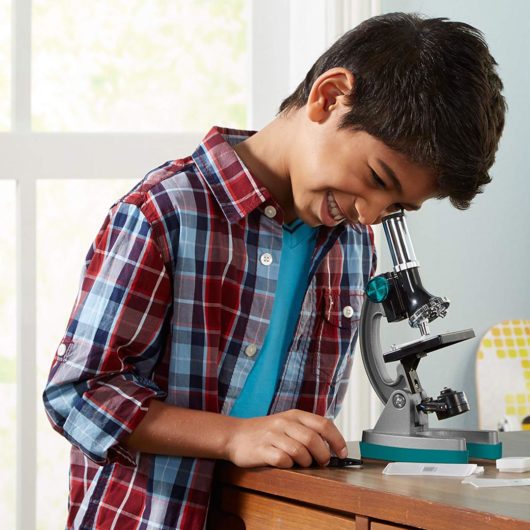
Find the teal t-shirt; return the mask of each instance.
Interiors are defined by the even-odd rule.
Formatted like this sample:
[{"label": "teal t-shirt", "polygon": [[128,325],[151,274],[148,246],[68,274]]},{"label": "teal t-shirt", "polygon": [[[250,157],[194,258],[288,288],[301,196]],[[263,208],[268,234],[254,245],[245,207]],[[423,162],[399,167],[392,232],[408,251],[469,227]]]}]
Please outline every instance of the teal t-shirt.
[{"label": "teal t-shirt", "polygon": [[314,250],[318,230],[305,224],[301,220],[297,220],[283,227],[283,239],[277,288],[273,305],[270,324],[262,347],[242,390],[229,415],[245,418],[264,416],[268,413],[294,332],[307,287],[312,254]]}]

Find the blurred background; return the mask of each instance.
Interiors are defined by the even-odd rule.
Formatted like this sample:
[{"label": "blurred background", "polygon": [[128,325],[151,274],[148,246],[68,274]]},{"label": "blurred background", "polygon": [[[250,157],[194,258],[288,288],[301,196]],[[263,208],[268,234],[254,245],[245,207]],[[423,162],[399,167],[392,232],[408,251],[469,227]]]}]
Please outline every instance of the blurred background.
[{"label": "blurred background", "polygon": [[[373,14],[394,11],[411,11],[468,22],[482,30],[499,65],[509,107],[508,121],[490,186],[467,213],[454,210],[449,204],[434,202],[408,218],[426,289],[452,299],[448,318],[437,326],[440,332],[474,327],[477,339],[431,356],[421,364],[419,372],[425,387],[434,395],[445,385],[466,391],[473,411],[449,421],[455,426],[478,426],[475,362],[478,340],[492,325],[507,319],[530,319],[528,184],[525,141],[530,108],[526,93],[530,72],[527,63],[530,41],[525,25],[530,13],[530,4],[522,0],[500,1],[303,0],[0,0],[0,371],[0,448],[0,519],[4,529],[53,530],[65,527],[69,445],[48,426],[40,398],[55,349],[63,334],[77,290],[82,261],[109,207],[149,170],[170,159],[189,154],[212,125],[258,129],[274,116],[280,102],[296,86],[317,56],[342,33]],[[347,439],[358,439],[363,428],[372,427],[381,406],[371,391],[357,355],[352,381],[339,423]],[[408,331],[397,327],[383,331],[385,342],[401,342]],[[379,236],[380,273],[390,269],[386,246]],[[530,402],[519,403],[530,415]]]}]

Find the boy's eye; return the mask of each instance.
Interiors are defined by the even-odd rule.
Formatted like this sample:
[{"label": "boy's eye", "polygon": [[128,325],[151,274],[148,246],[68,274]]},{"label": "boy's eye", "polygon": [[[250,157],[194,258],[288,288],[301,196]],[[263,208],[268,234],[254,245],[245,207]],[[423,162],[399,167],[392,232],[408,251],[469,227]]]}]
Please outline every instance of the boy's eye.
[{"label": "boy's eye", "polygon": [[386,184],[384,180],[372,169],[371,168],[372,177],[374,181],[377,186],[383,189],[386,189]]}]

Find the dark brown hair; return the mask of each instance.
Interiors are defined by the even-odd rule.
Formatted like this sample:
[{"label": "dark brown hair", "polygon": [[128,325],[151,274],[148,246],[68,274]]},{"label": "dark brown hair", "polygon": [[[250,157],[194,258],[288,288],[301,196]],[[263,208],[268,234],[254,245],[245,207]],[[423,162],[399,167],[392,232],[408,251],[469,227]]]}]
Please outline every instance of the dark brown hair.
[{"label": "dark brown hair", "polygon": [[403,153],[413,162],[434,170],[438,180],[439,198],[449,197],[453,205],[460,209],[468,208],[471,201],[491,179],[488,172],[493,163],[504,124],[506,104],[501,92],[503,85],[496,71],[497,64],[491,55],[481,32],[470,25],[441,18],[425,18],[417,14],[393,13],[368,19],[341,37],[316,61],[304,80],[280,106],[281,113],[304,106],[314,81],[324,72],[334,67],[345,67],[356,77],[354,87],[349,97],[350,109],[343,119],[341,127],[364,131],[378,138],[391,148]]}]

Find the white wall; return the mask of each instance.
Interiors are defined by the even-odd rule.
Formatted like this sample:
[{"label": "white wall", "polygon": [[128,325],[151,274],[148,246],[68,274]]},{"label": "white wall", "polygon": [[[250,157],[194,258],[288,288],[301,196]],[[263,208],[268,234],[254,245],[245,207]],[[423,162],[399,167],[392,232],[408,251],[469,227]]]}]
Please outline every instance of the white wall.
[{"label": "white wall", "polygon": [[[447,319],[432,324],[432,329],[441,332],[471,327],[480,338],[489,327],[505,319],[530,318],[530,249],[528,131],[530,124],[530,100],[528,93],[530,78],[530,34],[527,29],[530,16],[530,2],[523,0],[500,1],[496,0],[447,0],[443,2],[432,0],[381,0],[382,13],[397,11],[416,12],[435,17],[442,16],[469,23],[482,31],[498,64],[509,108],[506,128],[492,173],[493,181],[466,212],[457,211],[447,202],[434,201],[407,218],[425,287],[435,294],[447,296],[452,302]],[[476,427],[475,356],[478,338],[449,349],[431,353],[420,365],[419,374],[424,387],[434,396],[444,385],[466,391],[472,408],[471,412],[443,422],[444,426]],[[384,243],[384,261],[387,271],[390,266]]]}]

